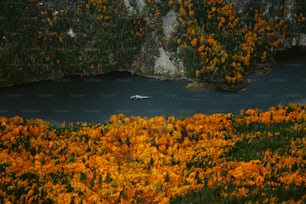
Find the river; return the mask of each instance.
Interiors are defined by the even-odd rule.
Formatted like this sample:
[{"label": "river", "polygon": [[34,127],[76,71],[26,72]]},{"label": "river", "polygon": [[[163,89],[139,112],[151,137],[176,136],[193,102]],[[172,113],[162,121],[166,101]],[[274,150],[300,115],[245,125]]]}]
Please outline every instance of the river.
[{"label": "river", "polygon": [[[182,117],[193,115],[195,113],[204,113],[208,114],[213,113],[228,112],[239,113],[241,109],[258,108],[265,110],[269,107],[280,103],[285,104],[292,102],[306,104],[306,59],[303,57],[292,61],[287,61],[275,64],[273,69],[270,73],[263,76],[250,75],[248,80],[252,81],[245,91],[233,93],[228,93],[203,89],[186,89],[185,87],[188,82],[184,80],[164,81],[134,76],[126,72],[118,72],[106,74],[99,76],[83,78],[73,77],[57,80],[4,88],[0,89],[0,115],[10,117],[15,115],[19,115],[26,118],[40,118],[51,121],[52,124],[57,125],[64,121],[69,122],[82,121],[103,123],[107,121],[112,114],[124,113],[126,115],[137,115],[150,117],[158,115]],[[136,94],[149,96],[152,98],[140,100],[130,100],[130,96]]]}]

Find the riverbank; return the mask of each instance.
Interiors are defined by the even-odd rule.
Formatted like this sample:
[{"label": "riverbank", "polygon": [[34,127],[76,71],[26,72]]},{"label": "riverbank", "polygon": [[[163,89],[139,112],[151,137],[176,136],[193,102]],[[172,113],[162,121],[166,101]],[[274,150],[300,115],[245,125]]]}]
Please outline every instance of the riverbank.
[{"label": "riverbank", "polygon": [[[2,88],[19,85],[28,84],[47,81],[57,80],[72,77],[78,77],[82,78],[99,76],[113,72],[129,72],[131,75],[160,80],[185,80],[190,83],[185,88],[196,88],[214,90],[219,90],[227,92],[233,92],[242,91],[246,89],[249,83],[248,77],[241,83],[235,86],[233,84],[229,85],[225,83],[220,84],[216,83],[207,83],[207,82],[183,76],[176,77],[175,75],[165,74],[164,75],[158,74],[157,75],[151,74],[140,74],[128,68],[122,69],[114,68],[116,69],[108,69],[108,71],[103,72],[99,72],[95,71],[89,72],[90,71],[80,73],[68,74],[65,75],[62,71],[55,75],[50,75],[47,79],[43,78],[28,78],[22,81],[10,81],[7,79],[0,79],[0,88]],[[272,71],[273,67],[279,63],[293,60],[306,58],[306,49],[299,47],[293,47],[291,49],[276,53],[273,60],[269,63],[261,64],[256,64],[252,67],[250,69],[246,76],[253,74],[260,76],[267,74]],[[175,70],[170,71],[175,73]],[[161,71],[158,72],[161,73]]]},{"label": "riverbank", "polygon": [[[73,77],[78,77],[82,78],[99,76],[106,75],[112,72],[126,72],[132,75],[146,78],[159,80],[164,81],[180,80],[184,80],[190,82],[185,88],[202,88],[212,90],[219,90],[229,92],[233,92],[240,91],[246,88],[248,84],[246,79],[240,84],[236,86],[231,85],[227,85],[226,83],[221,84],[213,83],[209,83],[195,79],[190,78],[186,77],[176,77],[169,75],[158,75],[138,74],[128,69],[118,69],[114,71],[109,71],[101,73],[102,72],[97,72],[67,75],[61,74],[57,76],[53,76],[47,79],[33,78],[15,82],[9,81],[4,79],[0,80],[0,89],[2,88],[22,85],[34,83],[50,81]],[[268,73],[272,68],[272,66],[268,68],[261,68],[264,66],[259,66],[254,70],[256,74],[260,75]]]},{"label": "riverbank", "polygon": [[[289,47],[294,44],[299,44],[304,37],[293,38],[301,32],[299,25],[303,25],[304,17],[299,15],[300,21],[283,21],[284,13],[291,12],[302,14],[304,5],[297,3],[298,10],[290,11],[291,7],[275,5],[276,14],[272,28],[267,21],[268,17],[259,10],[253,7],[253,12],[245,12],[246,18],[240,18],[235,5],[224,2],[214,6],[213,1],[207,5],[202,2],[195,4],[186,4],[181,1],[158,2],[152,1],[125,1],[120,3],[116,1],[98,3],[94,1],[69,2],[69,3],[32,0],[33,1],[1,2],[0,17],[3,21],[0,27],[4,31],[1,35],[0,42],[0,87],[45,80],[57,79],[74,75],[85,76],[105,73],[109,71],[115,71],[117,67],[126,67],[126,71],[131,71],[141,75],[152,75],[156,78],[163,79],[176,79],[178,76],[212,82],[225,81],[230,86],[221,88],[226,90],[241,89],[237,84],[244,84],[245,72],[255,63],[270,61],[274,51]],[[222,17],[218,15],[219,11],[228,11],[223,13]],[[246,8],[250,9],[253,5],[245,4]],[[202,16],[203,12],[211,14]]]}]

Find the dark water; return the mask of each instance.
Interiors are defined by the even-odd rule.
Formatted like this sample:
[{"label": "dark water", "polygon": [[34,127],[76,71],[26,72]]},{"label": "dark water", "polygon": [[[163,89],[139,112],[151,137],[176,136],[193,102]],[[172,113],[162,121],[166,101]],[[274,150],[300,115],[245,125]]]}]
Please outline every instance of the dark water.
[{"label": "dark water", "polygon": [[[111,114],[122,113],[126,115],[138,115],[151,117],[157,115],[163,115],[165,116],[174,115],[178,117],[186,116],[190,116],[198,112],[204,113],[227,112],[231,112],[238,113],[241,109],[254,108],[260,108],[264,110],[271,106],[276,105],[280,103],[285,104],[289,102],[293,102],[306,104],[306,58],[300,58],[293,61],[288,61],[275,65],[273,71],[266,75],[258,77],[253,75],[249,77],[251,83],[248,88],[244,91],[236,93],[227,93],[215,91],[210,91],[202,89],[185,89],[186,81],[162,81],[134,76],[132,76],[127,73],[114,73],[88,78],[69,78],[65,79],[0,89],[0,115],[5,116],[11,116],[18,115],[28,118],[41,118],[52,121],[53,124],[59,124],[63,121],[73,121],[106,122]],[[142,100],[130,100],[129,97],[135,94],[146,95],[153,98]]]}]

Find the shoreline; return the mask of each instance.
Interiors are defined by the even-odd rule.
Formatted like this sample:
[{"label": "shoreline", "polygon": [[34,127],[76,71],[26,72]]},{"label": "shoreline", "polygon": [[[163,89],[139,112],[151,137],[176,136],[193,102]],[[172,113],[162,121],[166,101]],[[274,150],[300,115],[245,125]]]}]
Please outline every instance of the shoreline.
[{"label": "shoreline", "polygon": [[[27,85],[36,83],[45,82],[56,80],[60,80],[75,77],[83,78],[101,76],[109,74],[113,72],[128,72],[132,76],[136,76],[150,79],[154,79],[164,81],[175,81],[184,80],[188,82],[185,88],[190,89],[204,89],[228,92],[236,92],[243,91],[248,88],[249,82],[247,78],[246,78],[243,83],[237,86],[231,86],[225,83],[209,83],[202,80],[195,79],[184,76],[176,77],[156,75],[144,74],[137,74],[131,70],[125,69],[120,69],[116,70],[107,71],[102,73],[93,72],[95,73],[85,73],[66,75],[63,74],[59,76],[45,79],[41,79],[37,78],[29,79],[15,83],[10,82],[7,80],[3,79],[0,82],[0,89],[17,86]],[[256,75],[261,76],[269,73],[273,70],[273,65],[275,65],[275,60],[271,63],[267,64],[257,64],[255,68],[251,69],[246,75],[255,73]]]}]

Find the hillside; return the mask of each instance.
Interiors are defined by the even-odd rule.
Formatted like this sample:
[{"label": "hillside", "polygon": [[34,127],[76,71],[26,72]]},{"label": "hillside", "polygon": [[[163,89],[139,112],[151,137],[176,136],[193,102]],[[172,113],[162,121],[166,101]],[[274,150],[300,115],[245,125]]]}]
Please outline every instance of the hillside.
[{"label": "hillside", "polygon": [[305,183],[306,179],[305,164],[306,107],[292,104],[286,106],[275,106],[266,111],[249,109],[238,114],[196,114],[192,117],[182,118],[156,116],[151,118],[117,115],[112,115],[106,124],[75,123],[52,128],[48,122],[38,119],[27,120],[17,116],[12,118],[0,117],[0,203],[154,203],[305,203]]},{"label": "hillside", "polygon": [[116,70],[127,70],[135,74],[161,78],[186,78],[199,80],[206,83],[215,84],[231,89],[242,88],[246,85],[245,80],[248,72],[256,68],[258,64],[270,67],[275,52],[296,45],[305,46],[305,16],[306,6],[300,1],[284,1],[283,3],[271,1],[259,1],[255,2],[235,0],[230,1],[218,0],[210,0],[199,2],[175,0],[164,1],[150,0],[106,0],[70,1],[43,1],[33,0],[25,1],[17,0],[11,1],[5,0],[0,2],[0,17],[1,21],[0,30],[0,70],[1,86],[6,86],[26,82],[58,78],[70,75],[78,75],[83,76],[99,74]]}]

